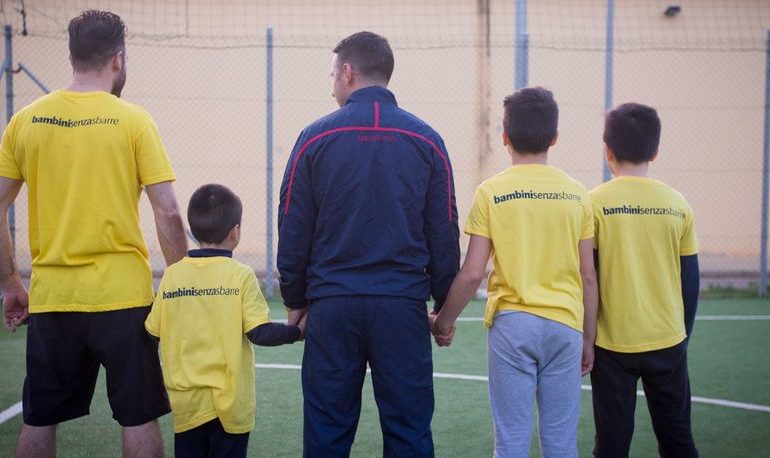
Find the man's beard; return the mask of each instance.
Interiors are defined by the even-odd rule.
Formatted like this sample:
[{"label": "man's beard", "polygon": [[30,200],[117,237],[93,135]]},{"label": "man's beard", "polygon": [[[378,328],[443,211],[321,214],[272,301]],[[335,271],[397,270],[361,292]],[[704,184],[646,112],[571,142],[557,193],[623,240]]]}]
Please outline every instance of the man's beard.
[{"label": "man's beard", "polygon": [[126,76],[125,67],[124,65],[123,70],[120,74],[116,76],[115,80],[113,82],[112,87],[110,92],[117,97],[120,97],[124,86],[126,81]]}]

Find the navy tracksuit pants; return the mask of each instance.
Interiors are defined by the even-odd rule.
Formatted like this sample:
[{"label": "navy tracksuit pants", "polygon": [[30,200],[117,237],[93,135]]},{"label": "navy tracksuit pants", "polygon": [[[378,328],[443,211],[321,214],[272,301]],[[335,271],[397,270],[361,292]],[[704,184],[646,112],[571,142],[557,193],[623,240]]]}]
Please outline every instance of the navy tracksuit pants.
[{"label": "navy tracksuit pants", "polygon": [[360,414],[362,389],[368,362],[371,372],[375,399],[378,407],[383,436],[383,456],[414,457],[433,457],[433,444],[430,426],[434,408],[432,372],[432,349],[425,302],[395,297],[339,296],[313,301],[309,306],[302,369],[302,382],[304,398],[304,457],[349,457]]}]

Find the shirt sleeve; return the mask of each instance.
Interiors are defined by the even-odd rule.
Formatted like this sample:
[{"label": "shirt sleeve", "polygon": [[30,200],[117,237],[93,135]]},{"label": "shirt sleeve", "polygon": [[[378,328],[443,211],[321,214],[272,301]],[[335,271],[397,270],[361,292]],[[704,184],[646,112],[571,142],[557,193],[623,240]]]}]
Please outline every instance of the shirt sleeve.
[{"label": "shirt sleeve", "polygon": [[692,209],[689,208],[685,215],[685,226],[680,243],[680,249],[679,256],[690,256],[698,253],[698,242],[694,228]]},{"label": "shirt sleeve", "polygon": [[594,237],[595,235],[594,218],[593,205],[588,195],[584,194],[581,203],[583,214],[582,225],[580,237],[580,240],[586,240]]},{"label": "shirt sleeve", "polygon": [[682,294],[684,309],[685,328],[688,339],[692,334],[695,317],[697,312],[698,298],[700,287],[699,264],[697,255],[680,256],[680,272],[682,288]]},{"label": "shirt sleeve", "polygon": [[465,233],[471,235],[478,235],[490,239],[492,239],[489,228],[489,200],[485,191],[479,186],[476,190],[471,210],[468,217],[464,230]]},{"label": "shirt sleeve", "polygon": [[153,120],[148,116],[143,132],[135,139],[135,152],[140,183],[143,185],[150,185],[167,181],[174,181],[175,177],[165,148],[162,142],[157,126]]},{"label": "shirt sleeve", "polygon": [[253,344],[261,346],[275,346],[292,343],[299,340],[301,333],[299,326],[295,325],[288,325],[281,323],[268,322],[258,326],[246,333],[247,337]]},{"label": "shirt sleeve", "polygon": [[9,178],[17,180],[24,180],[23,176],[19,168],[15,155],[15,133],[17,121],[15,115],[9,123],[3,133],[2,139],[0,142],[0,175]]},{"label": "shirt sleeve", "polygon": [[243,319],[242,326],[242,332],[246,334],[253,329],[262,324],[270,322],[269,309],[265,299],[260,290],[257,278],[253,272],[249,272],[244,283],[244,290],[242,296],[242,315]]}]

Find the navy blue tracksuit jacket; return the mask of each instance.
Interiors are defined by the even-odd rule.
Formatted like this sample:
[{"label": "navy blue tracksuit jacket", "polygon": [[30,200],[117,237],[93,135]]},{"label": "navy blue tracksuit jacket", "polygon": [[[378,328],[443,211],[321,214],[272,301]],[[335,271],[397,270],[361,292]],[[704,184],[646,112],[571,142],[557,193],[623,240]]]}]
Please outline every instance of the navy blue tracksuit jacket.
[{"label": "navy blue tracksuit jacket", "polygon": [[355,91],[343,107],[308,126],[300,135],[289,159],[280,190],[278,263],[281,291],[285,305],[291,308],[304,308],[309,301],[332,296],[391,296],[427,301],[432,295],[438,308],[442,305],[459,267],[459,234],[451,164],[441,137],[423,121],[398,107],[394,95],[385,88],[374,86]]}]

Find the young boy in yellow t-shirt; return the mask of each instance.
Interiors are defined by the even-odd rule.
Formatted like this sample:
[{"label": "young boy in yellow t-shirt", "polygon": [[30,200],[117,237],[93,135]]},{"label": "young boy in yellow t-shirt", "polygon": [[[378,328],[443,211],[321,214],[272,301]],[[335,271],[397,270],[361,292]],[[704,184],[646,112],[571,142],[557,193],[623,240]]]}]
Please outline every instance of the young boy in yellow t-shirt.
[{"label": "young boy in yellow t-shirt", "polygon": [[160,339],[160,352],[164,382],[168,392],[174,419],[176,457],[246,456],[249,433],[254,426],[255,404],[254,358],[251,343],[269,346],[291,343],[301,339],[304,332],[304,319],[297,326],[270,322],[268,306],[261,292],[254,272],[250,267],[232,259],[232,250],[239,244],[242,206],[239,198],[223,185],[210,184],[200,187],[191,197],[188,208],[188,220],[191,231],[202,248],[189,251],[188,256],[167,268],[158,288],[157,296],[145,324],[147,331]]},{"label": "young boy in yellow t-shirt", "polygon": [[489,330],[489,390],[495,437],[495,456],[529,456],[533,416],[532,402],[537,399],[541,448],[544,456],[577,456],[577,430],[580,402],[580,378],[592,367],[597,299],[597,290],[593,259],[593,224],[590,204],[584,187],[564,172],[548,165],[548,150],[557,140],[558,108],[551,92],[542,88],[524,88],[505,99],[503,142],[512,160],[512,166],[485,181],[478,187],[465,231],[471,236],[465,260],[433,325],[433,331],[440,346],[451,343],[455,320],[472,296],[484,275],[491,254],[493,266],[489,276],[485,323]]},{"label": "young boy in yellow t-shirt", "polygon": [[629,102],[607,113],[604,134],[607,162],[616,178],[590,191],[596,227],[600,297],[597,330],[595,364],[591,376],[596,434],[595,457],[627,457],[633,433],[637,383],[641,377],[661,456],[694,457],[698,455],[692,436],[690,418],[690,391],[687,364],[687,337],[691,332],[697,306],[699,279],[696,239],[691,207],[681,194],[669,186],[648,176],[649,163],[657,157],[661,128],[660,120],[654,108]]}]

